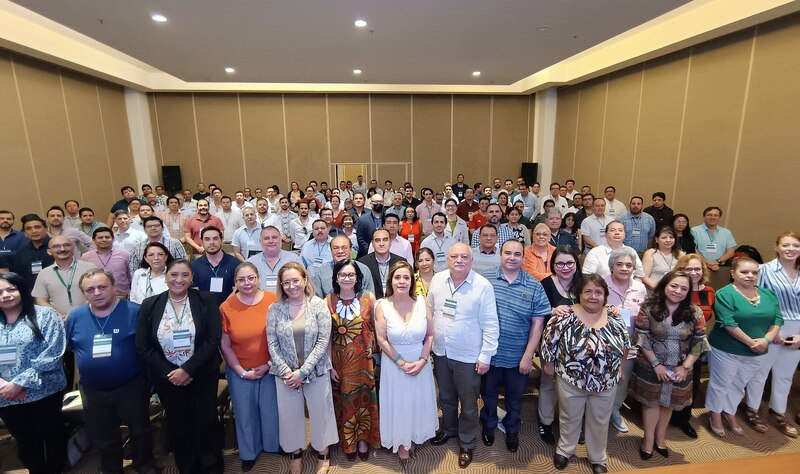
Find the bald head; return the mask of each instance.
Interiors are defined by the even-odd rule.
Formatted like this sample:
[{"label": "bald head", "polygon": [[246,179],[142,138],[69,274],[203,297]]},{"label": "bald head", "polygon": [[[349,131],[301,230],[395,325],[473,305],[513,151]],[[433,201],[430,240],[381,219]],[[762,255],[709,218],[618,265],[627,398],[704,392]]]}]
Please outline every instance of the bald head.
[{"label": "bald head", "polygon": [[470,247],[462,242],[452,245],[448,252],[448,267],[451,273],[451,278],[458,280],[459,279],[464,279],[470,273],[472,262],[472,252]]},{"label": "bald head", "polygon": [[58,261],[68,260],[72,260],[74,253],[74,244],[68,238],[61,236],[56,236],[51,239],[48,245],[48,253]]},{"label": "bald head", "polygon": [[351,257],[352,251],[352,243],[348,237],[343,235],[340,235],[333,238],[330,243],[332,257],[334,262],[337,263]]}]

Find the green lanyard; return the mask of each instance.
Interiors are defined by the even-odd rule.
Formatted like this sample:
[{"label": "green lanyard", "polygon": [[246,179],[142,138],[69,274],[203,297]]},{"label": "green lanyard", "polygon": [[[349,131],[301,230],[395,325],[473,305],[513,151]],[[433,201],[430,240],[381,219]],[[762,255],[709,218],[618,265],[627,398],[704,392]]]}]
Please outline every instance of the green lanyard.
[{"label": "green lanyard", "polygon": [[181,310],[180,317],[175,310],[175,306],[170,303],[169,304],[172,310],[172,312],[179,327],[182,325],[183,319],[185,315],[187,306],[189,305],[188,298],[184,303]]},{"label": "green lanyard", "polygon": [[55,266],[55,272],[59,279],[61,283],[67,291],[68,301],[71,307],[73,304],[73,297],[71,293],[71,289],[74,279],[77,268],[77,262],[73,259],[70,269],[69,283],[66,283],[61,275],[58,265]]}]

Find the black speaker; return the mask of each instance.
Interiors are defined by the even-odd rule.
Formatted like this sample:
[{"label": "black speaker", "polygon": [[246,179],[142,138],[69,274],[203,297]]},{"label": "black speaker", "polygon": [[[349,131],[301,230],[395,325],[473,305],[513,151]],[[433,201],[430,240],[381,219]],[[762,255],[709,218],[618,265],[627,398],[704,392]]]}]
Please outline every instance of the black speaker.
[{"label": "black speaker", "polygon": [[520,175],[524,178],[526,182],[530,187],[534,182],[538,181],[538,163],[531,163],[523,162],[521,165],[521,171]]},{"label": "black speaker", "polygon": [[181,172],[180,166],[162,166],[162,183],[167,194],[172,195],[183,190]]}]

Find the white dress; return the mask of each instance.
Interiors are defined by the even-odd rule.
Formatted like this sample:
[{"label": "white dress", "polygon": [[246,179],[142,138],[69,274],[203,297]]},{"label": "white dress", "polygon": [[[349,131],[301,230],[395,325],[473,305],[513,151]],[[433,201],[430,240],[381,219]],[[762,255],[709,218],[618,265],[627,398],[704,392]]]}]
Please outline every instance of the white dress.
[{"label": "white dress", "polygon": [[[439,425],[437,404],[434,380],[431,364],[426,364],[416,376],[406,375],[384,352],[381,362],[379,399],[381,443],[383,447],[392,449],[395,454],[401,445],[407,449],[411,448],[411,443],[420,444],[434,437]],[[424,298],[418,297],[415,304],[411,320],[406,325],[392,306],[382,299],[378,303],[382,308],[387,327],[387,339],[404,360],[413,362],[420,358],[424,339],[427,331],[426,302]]]}]

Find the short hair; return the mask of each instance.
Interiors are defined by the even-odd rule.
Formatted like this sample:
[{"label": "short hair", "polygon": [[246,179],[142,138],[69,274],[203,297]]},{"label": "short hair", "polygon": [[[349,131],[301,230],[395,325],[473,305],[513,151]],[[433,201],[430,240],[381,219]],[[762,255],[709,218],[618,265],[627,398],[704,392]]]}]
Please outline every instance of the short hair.
[{"label": "short hair", "polygon": [[[140,268],[150,268],[150,264],[146,260],[145,258],[148,252],[151,247],[155,247],[159,248],[165,252],[166,258],[166,263],[168,269],[170,265],[174,260],[175,262],[174,258],[170,252],[167,247],[159,242],[148,242],[144,248],[142,252],[142,256],[140,264]],[[179,259],[179,261],[185,261],[188,266],[188,261],[184,259]]]},{"label": "short hair", "polygon": [[143,219],[142,220],[142,227],[146,227],[149,222],[153,221],[157,221],[160,225],[161,227],[165,226],[163,224],[163,220],[156,216],[150,216]]},{"label": "short hair", "polygon": [[703,275],[703,279],[700,281],[704,284],[708,284],[710,277],[710,271],[706,262],[704,258],[700,254],[696,253],[688,253],[678,259],[673,268],[673,270],[681,270],[683,271],[691,260],[698,260],[701,265]]},{"label": "short hair", "polygon": [[420,192],[423,196],[427,191],[431,192],[431,194],[433,194],[433,190],[431,188],[427,187],[423,187]]},{"label": "short hair", "polygon": [[133,187],[129,186],[123,186],[120,190],[121,194],[125,195],[124,194],[127,189],[128,190],[135,192],[135,190]]},{"label": "short hair", "polygon": [[541,223],[536,224],[532,230],[533,234],[536,234],[537,231],[543,230],[547,231],[548,235],[550,234],[550,229],[545,223],[541,222]]},{"label": "short hair", "polygon": [[15,219],[14,213],[9,210],[0,210],[0,214],[10,214],[12,217],[12,219]]},{"label": "short hair", "polygon": [[622,246],[618,248],[613,250],[612,250],[609,256],[608,263],[609,269],[611,269],[616,261],[618,259],[622,257],[629,257],[635,266],[637,259],[637,255],[634,249],[626,246]]},{"label": "short hair", "polygon": [[483,201],[491,202],[491,198],[487,197],[489,196],[482,195],[478,200],[479,203]]},{"label": "short hair", "polygon": [[42,224],[42,225],[46,227],[47,225],[46,221],[38,215],[36,214],[26,214],[21,217],[21,223],[23,228],[29,222],[38,222]]},{"label": "short hair", "polygon": [[64,202],[64,207],[65,209],[70,202],[74,202],[76,205],[80,206],[80,205],[78,201],[73,199],[69,199]]},{"label": "short hair", "polygon": [[121,209],[114,212],[114,217],[115,219],[121,215],[129,215],[129,212],[125,209]]},{"label": "short hair", "polygon": [[610,189],[615,192],[616,192],[616,188],[614,186],[610,185],[604,188],[604,192],[608,191]]},{"label": "short hair", "polygon": [[704,216],[709,212],[713,210],[717,210],[720,214],[720,218],[722,215],[722,211],[719,207],[715,206],[710,206],[706,208],[703,211],[702,215]]},{"label": "short hair", "polygon": [[497,227],[491,224],[485,224],[479,228],[478,233],[479,236],[482,235],[484,230],[486,229],[490,229],[494,230],[497,235],[498,231]]},{"label": "short hair", "polygon": [[452,202],[454,205],[458,206],[458,202],[453,198],[449,198],[444,202],[445,206]]},{"label": "short hair", "polygon": [[[87,207],[83,207],[79,209],[78,214],[80,216],[85,212],[91,212],[93,215],[94,213],[93,209]],[[0,211],[1,214],[3,212],[1,211]]]},{"label": "short hair", "polygon": [[179,199],[177,197],[173,196],[169,197],[168,197],[166,201],[167,205],[169,205],[170,201],[174,200],[175,201],[178,203],[180,203]]},{"label": "short hair", "polygon": [[46,216],[50,214],[50,212],[56,210],[60,212],[61,212],[62,215],[65,215],[65,212],[63,208],[57,205],[53,205],[47,210],[46,215]]},{"label": "short hair", "polygon": [[630,198],[629,203],[633,201],[634,199],[638,199],[642,201],[642,203],[644,203],[644,199],[640,196],[634,196]]},{"label": "short hair", "polygon": [[605,227],[606,232],[608,232],[611,226],[617,224],[622,225],[624,231],[624,224],[622,221],[618,220],[614,220],[610,222],[605,226]]},{"label": "short hair", "polygon": [[[447,220],[447,215],[442,212],[435,212],[431,217],[431,223],[433,222],[434,218],[438,217],[442,217],[445,221],[446,224]],[[453,200],[449,200],[447,201],[451,201]]]},{"label": "short hair", "polygon": [[337,277],[339,272],[346,266],[351,265],[355,270],[356,277],[354,289],[355,294],[357,295],[362,291],[364,279],[363,273],[354,260],[348,258],[334,264],[332,272],[332,283],[333,293],[338,295],[341,291],[341,287],[338,283]]},{"label": "short hair", "polygon": [[576,282],[575,288],[575,292],[578,302],[581,303],[581,295],[584,288],[590,284],[594,284],[602,289],[604,293],[604,300],[603,305],[605,306],[607,303],[609,292],[608,286],[602,277],[595,273],[591,273],[587,274],[583,274],[580,279]]},{"label": "short hair", "polygon": [[384,216],[384,224],[388,219],[392,218],[397,219],[398,223],[400,222],[400,217],[393,213],[389,213]]},{"label": "short hair", "polygon": [[554,207],[549,209],[544,213],[546,219],[549,215],[556,214],[560,217],[558,218],[562,218],[560,210]]},{"label": "short hair", "polygon": [[255,273],[257,277],[260,277],[260,275],[257,267],[252,262],[246,261],[242,262],[238,265],[237,266],[234,271],[234,281],[236,280],[235,279],[238,275],[240,271],[246,268],[250,269]]},{"label": "short hair", "polygon": [[312,222],[312,230],[315,224],[316,225],[317,223],[321,223],[326,226],[326,228],[330,225],[322,219],[317,219]]},{"label": "short hair", "polygon": [[386,288],[385,297],[390,297],[394,295],[394,290],[390,282],[392,281],[396,272],[402,269],[407,269],[411,276],[411,282],[408,293],[412,299],[416,300],[416,286],[414,283],[414,270],[410,264],[406,261],[401,259],[391,266],[387,275]]},{"label": "short hair", "polygon": [[[387,230],[384,228],[380,228],[373,231],[372,240],[374,240],[377,233],[382,232],[386,232],[391,238],[391,235],[388,230]],[[388,214],[391,215],[393,214]]]},{"label": "short hair", "polygon": [[592,200],[594,200],[596,199],[594,195],[591,193],[586,193],[582,195],[582,198],[586,198],[587,196],[592,198]]},{"label": "short hair", "polygon": [[565,181],[565,185],[566,184],[572,183],[574,186],[575,182],[574,179],[568,179]]},{"label": "short hair", "polygon": [[278,272],[277,279],[278,279],[277,292],[279,299],[283,301],[288,299],[288,297],[283,289],[282,279],[284,274],[289,270],[293,270],[297,271],[301,274],[301,278],[305,279],[305,284],[304,293],[306,297],[311,297],[315,295],[313,284],[311,280],[308,276],[308,273],[305,267],[301,264],[297,262],[288,262],[281,267]]},{"label": "short hair", "polygon": [[98,234],[106,232],[110,234],[113,239],[113,231],[111,228],[103,226],[96,229],[92,232],[92,238],[93,240],[97,238]]},{"label": "short hair", "polygon": [[655,192],[653,193],[651,198],[653,199],[657,197],[659,197],[663,199],[664,200],[666,200],[666,196],[664,192],[662,192],[658,191],[660,192]]},{"label": "short hair", "polygon": [[115,279],[112,273],[102,268],[92,268],[81,275],[78,282],[78,286],[83,292],[84,290],[82,285],[83,281],[93,276],[98,274],[102,274],[106,276],[109,280],[112,286],[116,285],[115,284]]},{"label": "short hair", "polygon": [[215,226],[207,226],[209,227],[204,227],[201,231],[200,235],[201,239],[201,241],[208,232],[217,232],[221,240],[223,237],[223,231],[217,227]]}]

